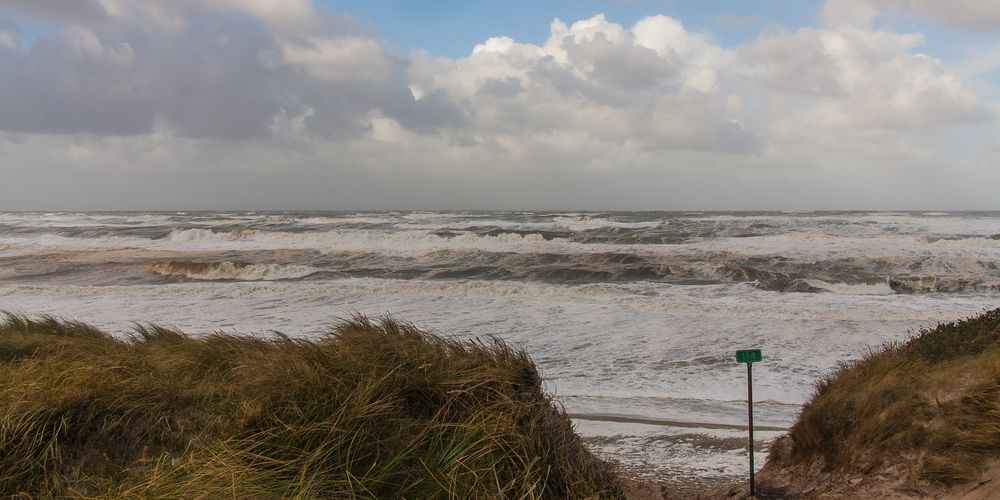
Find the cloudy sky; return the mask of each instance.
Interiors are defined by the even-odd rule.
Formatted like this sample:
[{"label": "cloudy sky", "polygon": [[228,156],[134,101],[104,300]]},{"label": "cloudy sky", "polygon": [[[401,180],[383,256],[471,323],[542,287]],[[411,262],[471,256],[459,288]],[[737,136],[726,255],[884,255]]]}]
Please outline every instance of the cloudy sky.
[{"label": "cloudy sky", "polygon": [[1000,209],[1000,2],[973,0],[684,1],[680,0],[487,2],[385,0],[0,0],[0,210],[171,209]]}]

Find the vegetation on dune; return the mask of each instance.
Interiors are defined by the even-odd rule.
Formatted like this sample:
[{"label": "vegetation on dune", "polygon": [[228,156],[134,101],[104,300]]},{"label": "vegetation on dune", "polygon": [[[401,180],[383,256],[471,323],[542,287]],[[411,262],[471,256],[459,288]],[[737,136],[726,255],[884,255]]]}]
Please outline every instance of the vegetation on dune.
[{"label": "vegetation on dune", "polygon": [[565,413],[542,391],[540,375],[526,353],[500,342],[461,341],[432,335],[388,318],[375,322],[360,316],[337,326],[321,339],[263,338],[215,334],[196,338],[161,327],[138,327],[131,339],[117,339],[87,325],[48,318],[34,319],[8,314],[0,328],[0,495],[217,498],[221,497],[536,498],[620,497],[622,490],[612,470],[585,450]]},{"label": "vegetation on dune", "polygon": [[947,485],[968,481],[977,478],[988,459],[1000,457],[1000,308],[972,318],[923,330],[908,342],[888,345],[856,362],[845,364],[821,381],[787,437],[773,447],[768,466],[775,469],[801,468],[831,474],[852,475],[891,474],[914,484],[923,481]]}]

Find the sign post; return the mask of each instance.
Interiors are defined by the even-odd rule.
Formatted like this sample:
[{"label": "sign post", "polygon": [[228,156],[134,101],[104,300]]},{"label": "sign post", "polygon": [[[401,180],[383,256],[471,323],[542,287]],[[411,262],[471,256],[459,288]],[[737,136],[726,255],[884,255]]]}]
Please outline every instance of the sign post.
[{"label": "sign post", "polygon": [[749,481],[750,491],[750,496],[755,496],[754,464],[753,413],[752,380],[752,363],[762,361],[762,354],[758,348],[753,350],[738,350],[736,353],[736,361],[739,363],[746,363],[747,367],[747,379],[748,383],[747,388],[749,435],[749,443],[748,448],[750,477]]}]

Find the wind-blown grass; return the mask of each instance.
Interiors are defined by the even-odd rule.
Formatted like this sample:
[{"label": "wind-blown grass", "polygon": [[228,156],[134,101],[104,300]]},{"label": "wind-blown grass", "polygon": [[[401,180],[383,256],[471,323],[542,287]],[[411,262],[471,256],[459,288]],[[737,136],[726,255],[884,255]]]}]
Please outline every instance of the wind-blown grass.
[{"label": "wind-blown grass", "polygon": [[36,319],[7,314],[0,331],[0,495],[221,498],[232,497],[375,498],[573,498],[622,496],[614,471],[586,451],[565,413],[543,392],[539,374],[527,354],[500,341],[461,341],[428,334],[402,322],[356,317],[333,328],[328,335],[313,341],[218,334],[196,337],[156,326],[137,326],[131,339],[117,339],[85,324],[45,317]]},{"label": "wind-blown grass", "polygon": [[768,465],[777,468],[799,468],[844,475],[890,473],[913,483],[921,481],[948,485],[976,479],[988,459],[1000,457],[1000,308],[969,319],[945,324],[921,332],[907,343],[890,344],[854,363],[845,364],[818,384],[816,393],[804,407],[788,438],[773,447]]}]

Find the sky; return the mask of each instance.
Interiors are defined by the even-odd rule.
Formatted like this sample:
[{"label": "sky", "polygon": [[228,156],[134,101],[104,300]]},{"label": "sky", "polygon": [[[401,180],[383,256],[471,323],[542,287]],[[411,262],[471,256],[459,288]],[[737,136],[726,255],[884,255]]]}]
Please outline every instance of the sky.
[{"label": "sky", "polygon": [[488,2],[383,0],[0,0],[0,210],[387,210],[412,209],[611,210],[1000,210],[1000,2],[901,0],[750,1],[574,0]]}]

